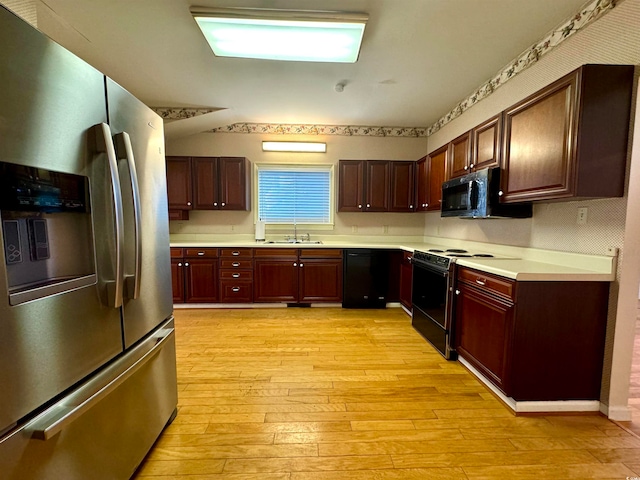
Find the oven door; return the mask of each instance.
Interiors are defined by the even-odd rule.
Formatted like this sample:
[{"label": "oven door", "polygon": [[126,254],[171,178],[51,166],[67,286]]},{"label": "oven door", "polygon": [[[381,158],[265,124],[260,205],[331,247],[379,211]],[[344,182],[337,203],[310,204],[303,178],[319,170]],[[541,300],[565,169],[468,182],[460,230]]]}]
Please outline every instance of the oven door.
[{"label": "oven door", "polygon": [[451,335],[450,320],[450,300],[451,272],[447,270],[437,269],[421,263],[413,262],[413,286],[412,301],[413,305],[412,320],[413,327],[441,353],[446,359],[455,359],[455,353],[451,349],[449,340]]}]

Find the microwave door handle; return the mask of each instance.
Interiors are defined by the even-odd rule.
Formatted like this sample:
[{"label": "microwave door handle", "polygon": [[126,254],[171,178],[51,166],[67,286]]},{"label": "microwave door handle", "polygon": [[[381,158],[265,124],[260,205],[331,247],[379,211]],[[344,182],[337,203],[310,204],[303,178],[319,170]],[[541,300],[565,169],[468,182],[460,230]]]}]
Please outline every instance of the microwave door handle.
[{"label": "microwave door handle", "polygon": [[478,182],[474,180],[469,182],[469,203],[470,209],[475,210],[478,208],[479,193],[479,189]]},{"label": "microwave door handle", "polygon": [[134,240],[135,260],[134,273],[133,277],[129,276],[125,276],[125,285],[129,299],[138,299],[140,292],[141,262],[141,252],[142,248],[141,241],[141,206],[139,185],[136,166],[130,137],[127,132],[122,132],[114,136],[118,158],[126,162],[132,194],[132,199],[134,226]]},{"label": "microwave door handle", "polygon": [[113,198],[114,217],[115,249],[115,281],[106,281],[108,300],[108,304],[114,308],[118,308],[122,306],[123,302],[123,282],[124,260],[123,256],[124,234],[124,227],[122,198],[115,150],[109,125],[104,122],[94,126],[94,132],[96,136],[96,148],[99,153],[106,153],[109,170],[109,176],[111,191]]}]

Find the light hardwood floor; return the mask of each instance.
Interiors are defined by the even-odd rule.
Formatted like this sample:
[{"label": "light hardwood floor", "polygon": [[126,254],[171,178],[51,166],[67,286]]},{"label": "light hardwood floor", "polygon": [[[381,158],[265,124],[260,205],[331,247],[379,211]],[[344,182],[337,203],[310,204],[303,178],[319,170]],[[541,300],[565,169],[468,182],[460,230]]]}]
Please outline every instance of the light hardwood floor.
[{"label": "light hardwood floor", "polygon": [[640,435],[640,309],[639,307],[636,322],[636,330],[634,346],[634,351],[630,381],[629,405],[632,410],[632,422],[621,422],[624,426],[639,435]]},{"label": "light hardwood floor", "polygon": [[446,362],[412,329],[409,317],[400,310],[292,309],[176,310],[179,397],[179,413],[173,424],[165,430],[136,475],[136,480],[265,480],[542,479],[621,479],[640,476],[640,439],[601,416],[555,416],[515,417],[457,362]]}]

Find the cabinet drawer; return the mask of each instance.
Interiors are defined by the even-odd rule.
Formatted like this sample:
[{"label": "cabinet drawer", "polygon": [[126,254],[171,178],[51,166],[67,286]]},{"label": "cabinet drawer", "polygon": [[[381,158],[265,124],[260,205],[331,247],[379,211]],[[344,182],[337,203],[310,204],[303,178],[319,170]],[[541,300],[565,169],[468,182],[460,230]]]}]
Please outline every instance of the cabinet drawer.
[{"label": "cabinet drawer", "polygon": [[255,250],[255,257],[266,258],[270,258],[277,257],[279,258],[288,257],[296,259],[298,256],[298,250],[295,248],[261,248]]},{"label": "cabinet drawer", "polygon": [[181,248],[172,247],[171,249],[170,247],[170,254],[171,258],[182,258],[183,256],[183,249]]},{"label": "cabinet drawer", "polygon": [[247,269],[251,270],[253,267],[253,260],[249,259],[244,259],[236,258],[238,259],[222,257],[220,261],[220,269]]},{"label": "cabinet drawer", "polygon": [[251,303],[253,295],[253,284],[249,281],[225,280],[221,280],[220,285],[220,303]]},{"label": "cabinet drawer", "polygon": [[253,281],[253,271],[251,270],[230,269],[228,270],[225,269],[220,271],[220,280],[232,280]]},{"label": "cabinet drawer", "polygon": [[253,258],[253,249],[249,248],[220,248],[220,257],[232,257]]},{"label": "cabinet drawer", "polygon": [[199,257],[208,258],[218,258],[218,248],[202,248],[198,249],[194,248],[186,248],[184,255],[185,257],[196,258],[201,258]]},{"label": "cabinet drawer", "polygon": [[305,249],[300,249],[300,258],[330,258],[334,259],[337,258],[342,258],[342,249],[311,248]]},{"label": "cabinet drawer", "polygon": [[458,281],[472,285],[487,293],[514,300],[514,292],[515,282],[508,279],[472,269],[462,268],[458,268]]}]

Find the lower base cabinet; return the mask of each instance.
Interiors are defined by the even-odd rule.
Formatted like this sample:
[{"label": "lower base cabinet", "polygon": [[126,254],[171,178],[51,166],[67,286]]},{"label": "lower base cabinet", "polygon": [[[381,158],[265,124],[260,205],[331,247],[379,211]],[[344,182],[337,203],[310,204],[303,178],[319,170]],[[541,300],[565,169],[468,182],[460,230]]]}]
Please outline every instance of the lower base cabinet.
[{"label": "lower base cabinet", "polygon": [[609,286],[609,282],[572,282],[516,281],[459,266],[457,278],[454,325],[455,347],[459,355],[472,365],[507,396],[520,401],[597,400],[600,396]]},{"label": "lower base cabinet", "polygon": [[173,303],[214,303],[218,301],[218,248],[191,249],[171,248],[171,263],[173,298]]},{"label": "lower base cabinet", "polygon": [[220,274],[219,281],[220,286],[219,299],[220,303],[251,303],[253,300],[253,249],[249,248],[222,248],[220,251],[220,257],[219,270]]}]

